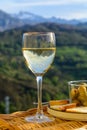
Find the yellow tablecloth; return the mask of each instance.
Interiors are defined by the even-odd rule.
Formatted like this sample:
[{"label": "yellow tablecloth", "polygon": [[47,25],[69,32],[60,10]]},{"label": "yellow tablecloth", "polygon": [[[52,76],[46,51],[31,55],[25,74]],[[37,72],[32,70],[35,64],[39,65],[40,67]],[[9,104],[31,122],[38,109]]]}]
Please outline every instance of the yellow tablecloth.
[{"label": "yellow tablecloth", "polygon": [[[26,116],[30,116],[34,114],[35,114],[36,110],[37,109],[29,109],[31,110],[24,111],[20,111],[10,114],[0,114],[0,130],[87,130],[87,122],[77,121],[69,121],[61,119],[54,117],[56,119],[52,122],[48,123],[47,122],[43,123],[31,123],[26,121],[25,118]],[[46,107],[44,107],[44,113],[50,116],[47,112]]]}]

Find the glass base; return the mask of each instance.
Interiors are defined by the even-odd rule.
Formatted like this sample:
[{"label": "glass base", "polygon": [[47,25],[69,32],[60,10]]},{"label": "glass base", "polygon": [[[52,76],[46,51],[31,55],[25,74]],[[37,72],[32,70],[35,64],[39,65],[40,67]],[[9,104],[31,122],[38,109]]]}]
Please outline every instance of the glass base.
[{"label": "glass base", "polygon": [[45,115],[37,115],[33,116],[27,117],[24,119],[29,122],[35,122],[39,123],[50,122],[54,121],[54,120],[53,116],[52,118]]}]

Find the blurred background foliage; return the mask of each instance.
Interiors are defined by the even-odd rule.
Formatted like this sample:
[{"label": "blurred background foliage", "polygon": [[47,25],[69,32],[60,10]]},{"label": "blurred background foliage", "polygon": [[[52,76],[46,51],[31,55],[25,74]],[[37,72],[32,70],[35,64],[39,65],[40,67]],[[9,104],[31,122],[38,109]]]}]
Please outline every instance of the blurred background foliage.
[{"label": "blurred background foliage", "polygon": [[22,53],[22,37],[24,32],[33,31],[46,31],[44,32],[52,31],[55,33],[56,37],[56,46],[57,44],[56,55],[54,61],[49,71],[44,75],[43,80],[43,102],[55,99],[65,99],[69,98],[68,93],[68,81],[73,80],[77,80],[86,79],[87,75],[87,27],[86,29],[79,26],[64,25],[60,25],[52,23],[42,23],[44,24],[39,24],[35,26],[26,26],[19,28],[2,32],[0,32],[0,113],[5,113],[5,102],[4,100],[6,96],[10,96],[10,112],[12,112],[20,110],[26,110],[33,107],[37,107],[33,104],[33,102],[37,102],[37,92],[36,81],[35,77],[30,70],[26,67],[24,59]]}]

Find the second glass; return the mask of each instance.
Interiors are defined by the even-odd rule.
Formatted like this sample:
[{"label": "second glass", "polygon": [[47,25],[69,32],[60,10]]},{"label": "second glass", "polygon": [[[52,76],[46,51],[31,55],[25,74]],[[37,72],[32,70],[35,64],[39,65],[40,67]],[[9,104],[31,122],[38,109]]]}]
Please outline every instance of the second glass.
[{"label": "second glass", "polygon": [[75,104],[76,102],[77,106],[87,106],[87,80],[79,80],[75,81],[70,81],[68,82],[69,88],[69,93],[70,103],[74,102]]}]

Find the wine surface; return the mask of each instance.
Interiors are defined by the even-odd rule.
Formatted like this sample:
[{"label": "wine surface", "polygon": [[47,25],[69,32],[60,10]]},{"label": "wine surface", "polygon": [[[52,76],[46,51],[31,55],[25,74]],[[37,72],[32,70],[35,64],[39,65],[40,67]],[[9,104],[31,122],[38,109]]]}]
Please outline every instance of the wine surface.
[{"label": "wine surface", "polygon": [[22,48],[23,54],[24,58],[25,57],[28,68],[36,75],[43,75],[50,67],[50,66],[52,63],[55,56],[55,54],[56,48]]}]

